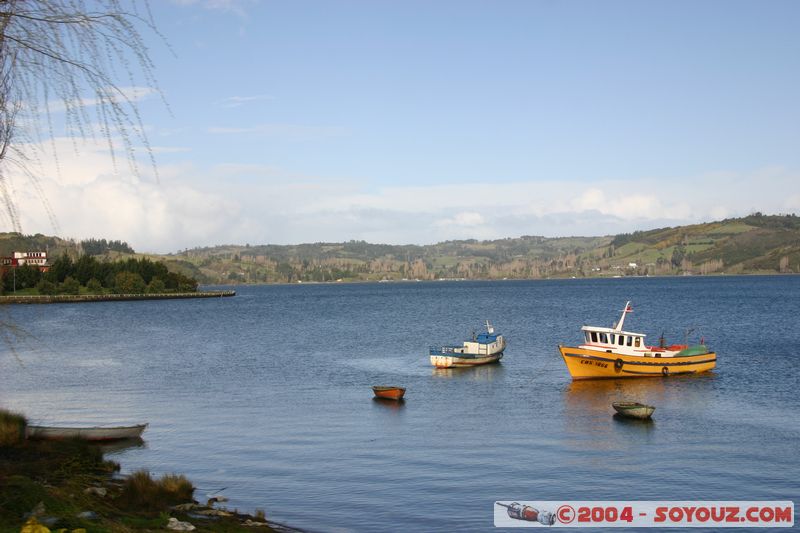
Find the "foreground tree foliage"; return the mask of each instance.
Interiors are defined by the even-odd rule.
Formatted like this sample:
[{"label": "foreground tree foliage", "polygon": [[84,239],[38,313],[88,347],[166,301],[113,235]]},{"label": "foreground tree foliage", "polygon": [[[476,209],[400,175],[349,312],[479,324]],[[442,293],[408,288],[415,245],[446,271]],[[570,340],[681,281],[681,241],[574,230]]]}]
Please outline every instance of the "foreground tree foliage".
[{"label": "foreground tree foliage", "polygon": [[116,273],[114,280],[114,288],[117,293],[122,294],[140,294],[145,292],[146,287],[142,276],[137,273],[124,271]]}]

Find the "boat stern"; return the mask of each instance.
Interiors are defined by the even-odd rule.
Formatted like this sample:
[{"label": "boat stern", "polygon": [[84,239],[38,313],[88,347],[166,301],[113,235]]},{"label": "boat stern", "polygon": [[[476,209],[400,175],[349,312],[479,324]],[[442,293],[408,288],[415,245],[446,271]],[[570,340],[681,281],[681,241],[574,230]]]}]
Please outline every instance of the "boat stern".
[{"label": "boat stern", "polygon": [[454,358],[450,356],[442,355],[430,355],[430,361],[433,366],[437,368],[450,368],[454,366]]}]

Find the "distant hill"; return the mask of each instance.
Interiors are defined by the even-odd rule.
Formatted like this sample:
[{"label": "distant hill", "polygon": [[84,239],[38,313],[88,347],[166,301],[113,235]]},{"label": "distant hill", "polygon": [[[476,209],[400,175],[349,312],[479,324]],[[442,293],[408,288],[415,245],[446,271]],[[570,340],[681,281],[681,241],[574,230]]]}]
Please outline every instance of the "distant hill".
[{"label": "distant hill", "polygon": [[55,256],[67,251],[77,250],[77,245],[74,241],[66,240],[56,237],[46,236],[41,234],[31,235],[23,235],[19,233],[11,232],[13,233],[0,233],[0,257],[10,256],[14,251],[47,251],[49,255]]},{"label": "distant hill", "polygon": [[[193,277],[204,284],[403,280],[462,279],[530,279],[556,277],[601,277],[643,275],[684,275],[786,273],[800,273],[800,217],[793,215],[756,215],[701,224],[657,229],[613,236],[549,238],[532,236],[485,241],[471,240],[449,241],[431,245],[383,245],[358,241],[288,245],[229,245],[191,249],[175,254],[145,256],[166,263],[169,269]],[[106,250],[99,256],[110,259],[143,255],[124,252],[126,242],[91,239],[92,247],[54,237],[0,233],[0,255],[7,255],[14,250],[46,249],[51,257],[64,252],[76,256],[89,250]]]},{"label": "distant hill", "polygon": [[735,273],[781,273],[800,272],[800,218],[794,215],[768,216],[757,213],[747,217],[695,225],[661,229],[617,235],[610,244],[614,261],[628,260],[644,266],[660,265],[672,268],[658,273],[687,274],[704,274],[716,272]]},{"label": "distant hill", "polygon": [[527,236],[488,241],[466,240],[445,242],[426,246],[371,244],[361,241],[291,245],[228,245],[188,250],[176,255],[197,266],[205,279],[221,283],[251,283],[434,279],[528,279],[552,277],[601,277],[635,275],[689,275],[800,272],[800,218],[794,215],[768,216],[757,213],[747,217],[695,225],[651,230],[613,236],[553,238]]}]

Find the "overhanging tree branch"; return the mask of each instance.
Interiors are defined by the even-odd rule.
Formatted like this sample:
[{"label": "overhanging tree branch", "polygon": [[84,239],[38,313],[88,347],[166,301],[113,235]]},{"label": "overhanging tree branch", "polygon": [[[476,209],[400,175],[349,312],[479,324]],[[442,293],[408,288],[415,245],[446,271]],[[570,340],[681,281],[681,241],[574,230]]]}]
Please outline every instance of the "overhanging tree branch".
[{"label": "overhanging tree branch", "polygon": [[[156,175],[155,161],[135,99],[122,88],[126,85],[146,87],[161,95],[153,73],[153,66],[140,31],[147,31],[162,38],[155,26],[146,1],[140,0],[0,0],[0,123],[0,202],[15,231],[20,231],[19,217],[10,191],[8,165],[16,160],[23,168],[28,160],[21,152],[21,146],[49,137],[53,156],[58,167],[55,145],[54,110],[63,111],[63,122],[59,124],[71,138],[105,137],[116,169],[118,139],[132,172],[138,175],[137,157],[140,152],[147,155]],[[42,190],[33,174],[24,168],[36,191]]]}]

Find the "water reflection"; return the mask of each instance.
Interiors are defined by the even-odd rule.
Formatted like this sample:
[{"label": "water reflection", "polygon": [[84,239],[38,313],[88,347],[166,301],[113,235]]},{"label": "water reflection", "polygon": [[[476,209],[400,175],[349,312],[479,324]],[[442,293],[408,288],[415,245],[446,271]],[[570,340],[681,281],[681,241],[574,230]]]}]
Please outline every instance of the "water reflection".
[{"label": "water reflection", "polygon": [[648,434],[655,426],[654,420],[650,418],[646,419],[640,419],[627,417],[623,416],[616,412],[612,417],[615,423],[620,424],[620,427],[625,427],[628,431],[633,433]]},{"label": "water reflection", "polygon": [[662,403],[666,393],[665,380],[659,378],[649,379],[593,380],[575,381],[566,386],[563,393],[564,403],[564,430],[575,439],[576,444],[590,442],[594,450],[600,453],[624,449],[632,437],[648,436],[655,428],[655,424],[643,424],[639,421],[618,420],[611,404],[615,402],[638,402],[656,406]]},{"label": "water reflection", "polygon": [[611,402],[635,402],[652,405],[657,407],[667,405],[673,408],[681,409],[687,405],[695,405],[707,402],[713,394],[715,377],[712,372],[706,374],[679,376],[667,378],[652,378],[605,380],[587,380],[573,381],[564,389],[565,410],[572,413],[581,412],[611,412]]},{"label": "water reflection", "polygon": [[104,454],[111,454],[134,448],[146,448],[146,442],[140,437],[132,438],[122,439],[96,445],[99,450]]},{"label": "water reflection", "polygon": [[652,405],[657,405],[663,402],[667,392],[664,379],[660,378],[641,379],[599,380],[588,380],[574,381],[565,388],[565,410],[568,415],[591,413],[597,415],[610,415],[613,411],[611,404],[615,402],[637,402]]},{"label": "water reflection", "polygon": [[476,381],[493,381],[500,378],[505,374],[505,370],[502,364],[498,363],[489,364],[472,367],[438,368],[433,368],[430,375],[435,378],[456,379],[460,379]]},{"label": "water reflection", "polygon": [[372,397],[373,405],[379,408],[391,410],[398,411],[403,409],[405,405],[405,399],[396,400],[384,398]]},{"label": "water reflection", "polygon": [[713,373],[666,378],[619,379],[605,380],[580,380],[569,383],[563,390],[563,415],[564,430],[576,439],[591,441],[595,447],[601,450],[615,449],[625,445],[625,439],[640,436],[652,437],[658,422],[634,420],[616,416],[611,403],[618,402],[636,402],[656,406],[655,419],[659,419],[659,414],[673,418],[691,416],[692,406],[707,404],[715,386]]}]

